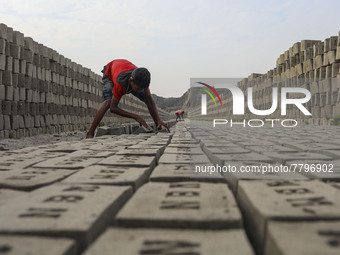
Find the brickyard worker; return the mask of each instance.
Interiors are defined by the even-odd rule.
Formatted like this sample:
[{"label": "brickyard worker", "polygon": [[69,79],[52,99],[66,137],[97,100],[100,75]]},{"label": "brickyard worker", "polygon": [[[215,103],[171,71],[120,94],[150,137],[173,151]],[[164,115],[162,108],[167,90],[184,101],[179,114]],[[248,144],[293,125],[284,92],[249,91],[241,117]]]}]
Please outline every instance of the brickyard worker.
[{"label": "brickyard worker", "polygon": [[182,117],[182,120],[184,120],[183,115],[184,115],[184,111],[180,110],[179,110],[175,112],[176,116],[176,122],[178,119],[178,117],[180,121]]},{"label": "brickyard worker", "polygon": [[150,80],[150,73],[146,68],[142,67],[139,68],[127,60],[123,59],[118,59],[112,61],[106,65],[102,71],[103,75],[103,93],[104,101],[98,111],[88,132],[87,133],[86,138],[93,138],[95,130],[109,108],[111,112],[121,116],[135,119],[141,125],[148,129],[151,129],[144,120],[138,115],[121,109],[118,106],[120,100],[123,95],[131,93],[145,103],[155,123],[158,130],[162,129],[163,126],[169,131],[168,125],[161,120],[160,118],[149,88]]}]

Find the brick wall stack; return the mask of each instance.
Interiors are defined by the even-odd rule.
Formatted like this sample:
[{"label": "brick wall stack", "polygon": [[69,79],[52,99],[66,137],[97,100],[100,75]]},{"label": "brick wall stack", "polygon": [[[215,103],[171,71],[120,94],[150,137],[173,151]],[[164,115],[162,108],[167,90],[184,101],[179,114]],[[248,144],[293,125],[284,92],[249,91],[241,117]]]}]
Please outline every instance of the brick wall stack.
[{"label": "brick wall stack", "polygon": [[[294,44],[277,58],[276,67],[263,74],[253,73],[238,83],[245,95],[245,107],[247,104],[247,91],[248,87],[253,87],[253,99],[254,107],[259,110],[270,109],[272,105],[272,87],[278,87],[280,99],[280,87],[299,87],[307,89],[311,92],[313,98],[304,106],[312,113],[312,117],[306,116],[296,107],[292,105],[288,105],[287,116],[297,119],[301,123],[318,124],[330,124],[331,120],[340,115],[340,45],[340,31],[338,36],[332,36],[323,41],[315,40],[303,40]],[[237,117],[232,115],[232,96],[224,96],[223,100],[223,107],[216,107],[211,100],[208,104],[208,114],[206,118],[210,118],[214,116],[233,117]],[[190,113],[192,118],[204,118],[200,113],[200,109],[196,109]],[[242,118],[250,119],[260,117],[249,113],[246,108],[246,114]],[[279,106],[277,111],[269,117],[282,118]],[[303,95],[294,94],[295,97]]]},{"label": "brick wall stack", "polygon": [[[73,130],[84,130],[88,128],[98,108],[102,102],[102,89],[101,76],[63,56],[56,51],[41,44],[4,24],[0,24],[0,138],[14,138],[46,133],[54,133]],[[120,103],[121,108],[135,111],[147,120],[151,120],[145,104],[132,96],[128,95],[123,97]],[[108,112],[103,121],[107,123],[120,123],[134,121],[129,119],[120,117]],[[160,115],[167,115],[161,111]]]}]

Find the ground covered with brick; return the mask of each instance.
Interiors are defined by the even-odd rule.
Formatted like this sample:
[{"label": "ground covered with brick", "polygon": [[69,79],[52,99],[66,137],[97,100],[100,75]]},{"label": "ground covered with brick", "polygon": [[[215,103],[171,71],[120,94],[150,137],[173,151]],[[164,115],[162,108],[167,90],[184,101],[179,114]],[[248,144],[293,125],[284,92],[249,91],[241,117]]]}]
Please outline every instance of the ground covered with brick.
[{"label": "ground covered with brick", "polygon": [[[225,130],[218,128],[212,131],[208,126],[198,126],[186,121],[181,121],[171,128],[171,132],[107,135],[95,138],[61,142],[0,152],[0,254],[132,254],[191,254],[340,254],[340,244],[340,134],[338,127],[324,126],[304,126],[293,133],[289,130],[261,129],[251,130],[244,128]],[[310,164],[319,162],[333,166],[333,173],[324,174],[308,171],[296,171],[292,173],[241,173],[196,171],[196,167],[223,165],[246,166],[265,164],[289,166],[295,162]]]}]

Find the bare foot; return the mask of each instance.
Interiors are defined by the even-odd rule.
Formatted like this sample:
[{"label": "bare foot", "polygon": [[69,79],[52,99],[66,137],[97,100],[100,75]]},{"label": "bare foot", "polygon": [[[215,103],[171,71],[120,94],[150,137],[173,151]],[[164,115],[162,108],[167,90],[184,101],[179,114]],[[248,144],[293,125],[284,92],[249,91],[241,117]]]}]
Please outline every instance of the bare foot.
[{"label": "bare foot", "polygon": [[86,137],[86,139],[93,138],[94,137],[94,133],[90,132],[87,132]]}]

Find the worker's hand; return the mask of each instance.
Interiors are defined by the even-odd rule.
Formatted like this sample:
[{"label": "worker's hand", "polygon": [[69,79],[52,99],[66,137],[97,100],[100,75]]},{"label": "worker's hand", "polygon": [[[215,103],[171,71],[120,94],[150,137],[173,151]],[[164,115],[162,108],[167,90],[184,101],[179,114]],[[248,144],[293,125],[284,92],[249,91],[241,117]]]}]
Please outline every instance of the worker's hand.
[{"label": "worker's hand", "polygon": [[162,128],[163,125],[167,130],[169,132],[170,134],[170,132],[169,128],[167,124],[160,120],[159,120],[156,125],[157,126],[157,130],[161,130]]},{"label": "worker's hand", "polygon": [[150,130],[150,128],[144,120],[139,116],[137,116],[136,120],[140,125],[141,126],[145,127],[146,129]]}]

